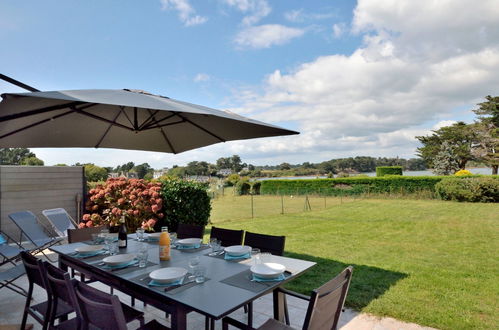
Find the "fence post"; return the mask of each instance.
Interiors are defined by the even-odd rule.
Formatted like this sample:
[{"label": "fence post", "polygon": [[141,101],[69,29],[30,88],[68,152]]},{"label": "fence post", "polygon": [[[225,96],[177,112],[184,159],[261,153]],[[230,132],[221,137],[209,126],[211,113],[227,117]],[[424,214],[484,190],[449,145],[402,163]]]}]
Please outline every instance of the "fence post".
[{"label": "fence post", "polygon": [[306,195],[304,209],[304,211],[311,211],[311,208],[310,203],[308,197],[308,195]]},{"label": "fence post", "polygon": [[284,205],[283,196],[281,193],[281,214],[284,214]]}]

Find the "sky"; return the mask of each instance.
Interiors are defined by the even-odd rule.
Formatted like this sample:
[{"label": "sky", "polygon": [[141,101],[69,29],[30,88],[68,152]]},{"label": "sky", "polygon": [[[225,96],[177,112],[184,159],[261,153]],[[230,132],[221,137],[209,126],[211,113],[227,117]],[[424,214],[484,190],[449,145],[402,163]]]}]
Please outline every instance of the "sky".
[{"label": "sky", "polygon": [[[177,154],[108,149],[63,149],[35,148],[31,149],[46,165],[84,163],[90,162],[100,166],[115,166],[131,161],[137,164],[146,162],[156,169],[198,161],[216,162],[218,158],[238,154],[245,163],[257,165],[295,164],[358,156],[414,158],[419,143],[414,136],[430,134],[432,130],[459,121],[472,122],[475,117],[471,110],[488,95],[499,95],[499,6],[496,0],[361,0],[357,1],[281,0],[212,0],[38,1],[4,0],[0,2],[0,72],[41,90],[102,89],[139,89],[189,102],[236,113],[286,128],[299,131],[300,135],[227,142]],[[0,80],[0,93],[25,91]]]}]

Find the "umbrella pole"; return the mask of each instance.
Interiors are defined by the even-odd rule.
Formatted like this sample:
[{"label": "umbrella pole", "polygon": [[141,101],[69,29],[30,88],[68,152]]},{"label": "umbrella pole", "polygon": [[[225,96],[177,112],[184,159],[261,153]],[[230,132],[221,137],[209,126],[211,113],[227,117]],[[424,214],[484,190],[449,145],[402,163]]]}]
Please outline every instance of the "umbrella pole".
[{"label": "umbrella pole", "polygon": [[27,90],[31,92],[37,92],[41,91],[37,89],[21,82],[0,73],[0,79],[1,79],[17,86]]}]

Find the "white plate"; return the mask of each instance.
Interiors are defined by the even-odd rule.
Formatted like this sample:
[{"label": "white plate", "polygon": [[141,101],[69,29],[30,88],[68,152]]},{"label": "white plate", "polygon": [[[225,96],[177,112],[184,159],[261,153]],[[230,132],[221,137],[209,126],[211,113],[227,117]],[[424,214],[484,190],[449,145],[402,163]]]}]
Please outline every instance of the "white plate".
[{"label": "white plate", "polygon": [[110,266],[115,266],[120,265],[131,262],[136,256],[135,254],[117,254],[119,255],[115,255],[107,257],[102,260],[105,263]]},{"label": "white plate", "polygon": [[197,238],[188,238],[184,239],[181,239],[176,242],[177,245],[188,247],[193,247],[201,244],[202,240],[203,239]]},{"label": "white plate", "polygon": [[161,232],[156,232],[158,233],[153,233],[147,234],[146,238],[147,236],[150,239],[155,240],[159,240],[159,239]]},{"label": "white plate", "polygon": [[245,246],[239,245],[233,245],[235,246],[230,246],[225,248],[225,253],[231,256],[241,256],[251,253],[251,247],[246,245]]},{"label": "white plate", "polygon": [[275,263],[263,263],[265,264],[260,264],[254,265],[250,267],[251,272],[259,277],[264,278],[268,278],[270,279],[279,277],[285,270],[285,266],[281,264]]},{"label": "white plate", "polygon": [[177,281],[184,277],[187,273],[187,270],[183,268],[177,267],[166,267],[168,268],[163,268],[152,271],[149,275],[150,278],[156,282],[161,283],[172,283]]},{"label": "white plate", "polygon": [[102,245],[87,245],[83,246],[75,248],[75,251],[82,254],[88,253],[87,254],[99,251],[103,249],[105,247]]}]

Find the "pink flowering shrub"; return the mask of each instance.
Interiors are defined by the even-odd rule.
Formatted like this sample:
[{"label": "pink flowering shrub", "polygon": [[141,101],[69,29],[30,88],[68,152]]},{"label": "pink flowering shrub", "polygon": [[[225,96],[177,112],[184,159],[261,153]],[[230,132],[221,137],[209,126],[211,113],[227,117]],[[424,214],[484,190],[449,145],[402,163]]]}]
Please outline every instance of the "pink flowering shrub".
[{"label": "pink flowering shrub", "polygon": [[164,218],[162,211],[163,205],[163,200],[160,194],[161,188],[161,183],[155,182],[146,182],[141,179],[109,178],[104,185],[98,185],[94,188],[89,190],[88,195],[88,199],[85,206],[86,212],[83,216],[82,221],[79,225],[80,228],[107,225],[114,226],[118,225],[121,218],[124,214],[126,220],[126,224],[129,231],[134,232],[139,226],[151,232],[157,221]]}]

